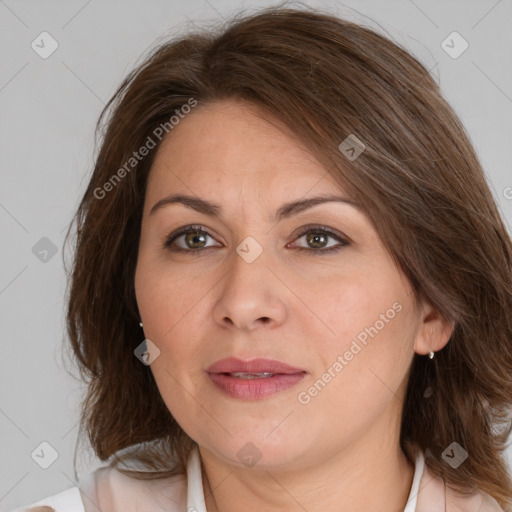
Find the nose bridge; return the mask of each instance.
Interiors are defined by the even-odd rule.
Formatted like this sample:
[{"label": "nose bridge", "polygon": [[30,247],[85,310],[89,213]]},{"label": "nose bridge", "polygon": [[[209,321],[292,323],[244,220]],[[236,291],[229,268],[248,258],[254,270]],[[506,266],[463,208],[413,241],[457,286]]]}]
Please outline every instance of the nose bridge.
[{"label": "nose bridge", "polygon": [[267,323],[277,324],[283,321],[286,310],[282,295],[283,287],[277,281],[274,275],[268,268],[273,266],[271,259],[271,251],[267,250],[253,237],[246,237],[235,249],[230,258],[231,267],[223,280],[223,285],[219,288],[220,294],[215,304],[213,314],[216,321],[224,326],[231,325],[246,329],[252,329],[259,323]]}]

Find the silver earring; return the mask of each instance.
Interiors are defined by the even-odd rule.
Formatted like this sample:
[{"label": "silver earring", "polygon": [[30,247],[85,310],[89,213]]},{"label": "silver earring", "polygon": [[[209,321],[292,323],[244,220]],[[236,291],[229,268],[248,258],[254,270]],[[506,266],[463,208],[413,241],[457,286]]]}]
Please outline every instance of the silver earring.
[{"label": "silver earring", "polygon": [[434,358],[434,351],[431,350],[428,355],[429,358],[432,359]]},{"label": "silver earring", "polygon": [[142,328],[143,327],[143,323],[141,322],[139,322],[140,327]]}]

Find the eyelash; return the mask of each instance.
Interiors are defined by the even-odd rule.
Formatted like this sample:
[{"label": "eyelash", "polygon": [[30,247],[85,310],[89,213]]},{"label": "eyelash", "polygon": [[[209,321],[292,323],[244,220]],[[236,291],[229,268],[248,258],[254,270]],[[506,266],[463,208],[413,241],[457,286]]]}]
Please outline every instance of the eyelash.
[{"label": "eyelash", "polygon": [[[295,249],[307,251],[316,255],[320,253],[334,253],[346,246],[350,244],[350,242],[332,230],[324,226],[307,226],[296,236],[296,240],[309,233],[322,234],[337,240],[340,244],[326,249],[315,249],[303,247],[298,247]],[[176,252],[187,253],[200,252],[213,247],[208,247],[200,249],[185,249],[178,247],[170,248],[171,244],[181,236],[191,233],[197,233],[204,234],[212,238],[213,238],[202,226],[196,225],[188,225],[170,234],[163,243],[163,248]]]}]

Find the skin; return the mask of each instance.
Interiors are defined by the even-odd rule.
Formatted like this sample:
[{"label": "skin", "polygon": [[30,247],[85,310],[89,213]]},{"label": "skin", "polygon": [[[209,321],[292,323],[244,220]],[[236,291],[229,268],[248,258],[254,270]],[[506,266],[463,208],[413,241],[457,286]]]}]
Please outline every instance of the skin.
[{"label": "skin", "polygon": [[[326,194],[348,197],[323,166],[276,121],[269,122],[255,106],[232,99],[198,107],[177,125],[160,146],[148,179],[135,280],[136,297],[146,335],[161,351],[150,367],[167,407],[188,435],[199,444],[204,484],[207,512],[329,510],[352,512],[372,510],[403,511],[409,494],[415,468],[399,447],[399,427],[407,376],[414,354],[440,350],[450,338],[451,329],[427,301],[415,302],[410,283],[395,265],[365,213],[351,204],[327,201],[275,223],[272,216],[285,202]],[[204,370],[215,361],[232,356],[245,360],[260,357],[274,358],[309,372],[298,386],[263,399],[248,401],[226,396],[211,383]],[[397,302],[402,308],[344,367],[308,404],[299,403],[298,394],[313,385],[351,345],[357,334],[378,321]],[[208,216],[181,204],[169,204],[149,214],[153,205],[166,196],[180,193],[218,202],[222,209],[221,217]],[[335,252],[321,252],[326,247],[341,245],[335,238],[321,238],[319,246],[299,233],[309,223],[329,227],[350,242]],[[172,231],[190,224],[198,224],[209,233],[198,246],[183,235],[165,250],[162,244]],[[250,265],[236,253],[236,247],[249,235],[264,249]],[[248,468],[236,455],[250,441],[262,456],[254,466]],[[178,244],[189,253],[171,252]]]}]

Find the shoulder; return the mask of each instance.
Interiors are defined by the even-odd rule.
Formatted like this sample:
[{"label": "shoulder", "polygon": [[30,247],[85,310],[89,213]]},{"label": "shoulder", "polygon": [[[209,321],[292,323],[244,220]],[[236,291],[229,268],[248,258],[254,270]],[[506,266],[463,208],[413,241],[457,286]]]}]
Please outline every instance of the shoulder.
[{"label": "shoulder", "polygon": [[505,512],[494,498],[483,491],[476,491],[469,495],[462,495],[447,486],[446,489],[446,502],[447,510],[453,510],[453,512]]},{"label": "shoulder", "polygon": [[445,510],[451,512],[505,512],[494,498],[483,491],[479,490],[472,493],[463,495],[445,484],[444,480],[434,473],[425,465],[418,495],[417,507],[415,512],[445,512]]},{"label": "shoulder", "polygon": [[79,489],[76,486],[38,501],[27,506],[10,511],[12,512],[85,512]]},{"label": "shoulder", "polygon": [[28,506],[16,509],[10,512],[96,512],[100,510],[107,510],[111,512],[175,512],[182,511],[186,505],[187,487],[185,474],[165,478],[140,480],[126,475],[113,466],[103,466],[85,475],[79,479],[78,485],[66,490],[38,501]]},{"label": "shoulder", "polygon": [[[171,477],[153,479],[141,479],[128,476],[115,467],[107,466],[98,469],[80,480],[80,490],[82,494],[84,503],[91,502],[90,510],[95,512],[99,509],[111,512],[128,512],[132,510],[154,512],[177,512],[183,510],[186,505],[187,489],[187,479],[185,474],[176,475]],[[84,512],[89,512],[87,506]]]}]

